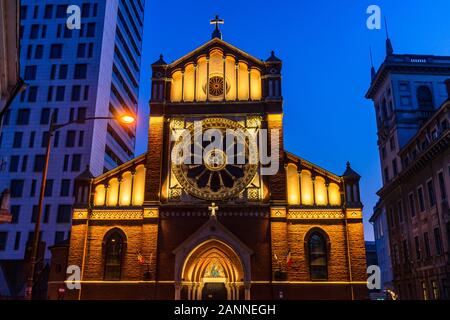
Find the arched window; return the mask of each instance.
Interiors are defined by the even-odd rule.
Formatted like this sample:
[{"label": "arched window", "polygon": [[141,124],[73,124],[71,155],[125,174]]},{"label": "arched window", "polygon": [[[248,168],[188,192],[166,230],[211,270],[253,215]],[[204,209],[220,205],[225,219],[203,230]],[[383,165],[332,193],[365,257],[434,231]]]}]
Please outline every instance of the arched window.
[{"label": "arched window", "polygon": [[328,272],[327,267],[328,263],[327,250],[327,246],[325,237],[319,232],[313,232],[310,236],[308,240],[309,266],[310,270],[310,274],[311,280],[328,280]]},{"label": "arched window", "polygon": [[417,89],[417,98],[419,107],[424,108],[433,108],[433,102],[432,93],[429,87],[427,86],[419,86]]},{"label": "arched window", "polygon": [[105,267],[104,274],[104,280],[120,280],[121,274],[121,270],[123,257],[123,253],[125,248],[125,236],[121,230],[117,229],[113,229],[105,235],[104,246]]}]

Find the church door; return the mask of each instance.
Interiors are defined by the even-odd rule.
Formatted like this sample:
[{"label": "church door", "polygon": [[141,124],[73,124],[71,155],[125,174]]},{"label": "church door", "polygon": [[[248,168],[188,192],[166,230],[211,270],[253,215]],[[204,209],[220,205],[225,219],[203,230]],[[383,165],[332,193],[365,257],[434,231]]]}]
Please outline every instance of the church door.
[{"label": "church door", "polygon": [[202,292],[202,300],[227,300],[227,290],[224,283],[205,283]]}]

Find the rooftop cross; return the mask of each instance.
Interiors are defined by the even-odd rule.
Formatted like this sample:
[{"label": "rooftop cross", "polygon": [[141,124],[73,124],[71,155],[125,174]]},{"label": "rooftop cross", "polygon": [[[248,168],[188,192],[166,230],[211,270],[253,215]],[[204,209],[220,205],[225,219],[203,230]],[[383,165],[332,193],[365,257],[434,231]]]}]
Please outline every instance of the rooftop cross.
[{"label": "rooftop cross", "polygon": [[224,24],[224,20],[219,18],[218,14],[217,16],[216,14],[215,19],[210,20],[210,25],[215,24],[215,29],[212,34],[212,39],[217,38],[218,38],[222,39],[222,35],[219,29],[219,24]]},{"label": "rooftop cross", "polygon": [[213,202],[211,205],[211,206],[208,207],[208,210],[212,212],[211,213],[210,216],[215,218],[216,216],[216,209],[218,212],[219,207]]}]

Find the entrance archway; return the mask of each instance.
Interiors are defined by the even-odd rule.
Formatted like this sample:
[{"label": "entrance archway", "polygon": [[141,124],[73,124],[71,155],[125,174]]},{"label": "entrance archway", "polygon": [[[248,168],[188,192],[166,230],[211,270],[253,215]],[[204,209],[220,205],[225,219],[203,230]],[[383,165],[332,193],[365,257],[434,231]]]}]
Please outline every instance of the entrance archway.
[{"label": "entrance archway", "polygon": [[218,220],[214,215],[209,220],[190,236],[173,251],[175,258],[174,274],[175,286],[175,300],[185,299],[194,300],[200,300],[203,296],[203,290],[206,284],[205,294],[212,299],[224,295],[223,286],[225,286],[227,299],[232,300],[242,299],[250,300],[251,272],[251,261],[250,257],[254,252],[223,225]]},{"label": "entrance archway", "polygon": [[182,284],[187,290],[187,299],[192,300],[239,300],[239,291],[244,285],[244,272],[241,260],[235,251],[230,247],[224,243],[218,240],[210,240],[204,242],[192,250],[186,258],[182,272]]}]

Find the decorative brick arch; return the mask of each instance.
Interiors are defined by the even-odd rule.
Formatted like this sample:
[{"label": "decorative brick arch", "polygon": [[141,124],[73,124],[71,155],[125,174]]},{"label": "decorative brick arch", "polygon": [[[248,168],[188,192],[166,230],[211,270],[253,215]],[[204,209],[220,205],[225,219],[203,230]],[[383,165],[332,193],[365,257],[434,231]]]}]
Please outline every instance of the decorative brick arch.
[{"label": "decorative brick arch", "polygon": [[199,283],[199,278],[206,265],[196,265],[192,258],[198,254],[203,255],[207,260],[209,255],[219,254],[225,256],[227,261],[223,266],[230,280],[229,285],[236,288],[229,288],[228,299],[239,299],[237,284],[245,286],[245,299],[250,300],[251,264],[250,258],[253,252],[240,240],[225,227],[215,218],[210,218],[207,222],[172,252],[175,254],[175,269],[174,273],[175,285],[175,300],[180,299],[180,293],[184,283],[189,283],[189,292],[194,292],[189,296],[194,299],[201,297],[195,286],[201,286]]}]

